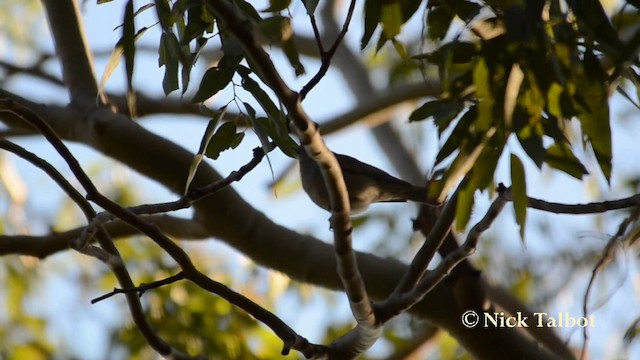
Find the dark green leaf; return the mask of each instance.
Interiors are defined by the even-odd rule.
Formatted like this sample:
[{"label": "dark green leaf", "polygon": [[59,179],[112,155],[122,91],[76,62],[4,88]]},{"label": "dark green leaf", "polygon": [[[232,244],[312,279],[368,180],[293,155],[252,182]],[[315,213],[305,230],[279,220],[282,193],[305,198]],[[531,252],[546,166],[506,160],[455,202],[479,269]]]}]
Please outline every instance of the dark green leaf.
[{"label": "dark green leaf", "polygon": [[292,38],[293,32],[291,25],[291,21],[288,17],[275,15],[264,19],[258,23],[258,27],[262,35],[272,43],[282,43]]},{"label": "dark green leaf", "polygon": [[545,161],[548,165],[564,172],[571,176],[581,180],[584,175],[588,174],[587,170],[573,153],[570,147],[565,143],[555,143],[547,149]]},{"label": "dark green leaf", "polygon": [[205,14],[206,9],[202,6],[193,5],[188,8],[187,13],[187,18],[188,22],[184,30],[183,37],[180,44],[186,45],[192,40],[202,36],[212,25],[208,20]]},{"label": "dark green leaf", "polygon": [[314,14],[319,1],[320,0],[303,0],[303,3],[307,11],[308,16],[309,15],[313,15]]},{"label": "dark green leaf", "polygon": [[491,81],[487,65],[484,59],[479,59],[476,63],[473,69],[473,80],[476,90],[476,96],[478,99],[478,117],[476,124],[478,131],[487,131],[493,122],[493,110],[494,100],[490,85]]},{"label": "dark green leaf", "polygon": [[122,37],[123,54],[124,56],[128,90],[132,92],[133,86],[132,84],[133,80],[133,75],[135,60],[135,28],[133,8],[133,0],[129,0],[126,5],[123,24]]},{"label": "dark green leaf", "polygon": [[439,129],[446,128],[449,123],[458,116],[458,114],[464,109],[464,105],[461,102],[453,100],[435,100],[433,101],[429,101],[417,109],[413,111],[409,118],[410,121],[415,121],[427,119],[433,117],[436,125],[438,125]]},{"label": "dark green leaf", "polygon": [[603,70],[598,60],[591,51],[585,51],[584,62],[584,67],[585,73],[579,83],[578,94],[582,99],[578,106],[581,110],[578,117],[581,123],[583,131],[591,143],[594,152],[599,165],[607,181],[610,181],[611,171],[612,150],[608,95],[607,85],[603,80],[607,75]]},{"label": "dark green leaf", "polygon": [[208,123],[207,127],[203,136],[201,142],[199,149],[198,154],[204,154],[213,135],[219,121],[223,117],[226,112],[226,106],[224,106],[214,113],[212,119]]},{"label": "dark green leaf", "polygon": [[265,111],[270,118],[278,119],[282,117],[282,114],[265,91],[260,87],[258,83],[251,78],[247,73],[239,72],[242,78],[242,87],[247,91],[251,93]]},{"label": "dark green leaf", "polygon": [[201,162],[202,162],[210,143],[214,133],[214,131],[219,121],[224,115],[226,111],[226,105],[216,112],[212,114],[212,118],[209,122],[201,140],[201,142],[198,153],[194,157],[190,165],[189,171],[185,185],[185,193],[189,190],[190,185],[193,180]]},{"label": "dark green leaf", "polygon": [[136,16],[145,11],[155,6],[155,4],[153,3],[150,3],[146,4],[137,9],[134,13],[134,16]]},{"label": "dark green leaf", "polygon": [[298,146],[294,140],[290,137],[286,130],[278,126],[279,124],[273,121],[269,118],[261,117],[254,120],[258,127],[271,138],[282,152],[286,155],[292,158],[296,158],[297,156],[296,149]]},{"label": "dark green leaf", "polygon": [[234,148],[238,146],[244,136],[244,133],[236,133],[236,126],[234,122],[226,122],[220,126],[212,137],[206,149],[206,156],[215,160],[219,157],[221,152],[225,150]]},{"label": "dark green leaf", "polygon": [[242,56],[231,56],[225,55],[220,61],[217,67],[209,68],[204,75],[198,90],[194,96],[191,102],[202,102],[208,99],[227,86],[231,81],[240,61],[242,60]]},{"label": "dark green leaf", "polygon": [[155,6],[157,14],[161,27],[163,31],[170,31],[171,26],[174,24],[174,18],[171,12],[171,8],[169,4],[168,0],[158,0],[154,2],[156,6]]},{"label": "dark green leaf", "polygon": [[640,0],[626,0],[627,3],[637,8],[638,9],[640,9]]},{"label": "dark green leaf", "polygon": [[258,122],[256,116],[256,112],[250,104],[243,102],[243,104],[247,112],[247,116],[252,123],[253,128],[257,136],[260,141],[262,148],[267,152],[271,150],[272,146],[269,140],[268,130],[265,127],[263,122]]},{"label": "dark green leaf", "polygon": [[498,161],[504,148],[504,142],[497,142],[498,137],[495,137],[486,145],[474,163],[469,178],[470,185],[475,189],[485,190],[492,184]]},{"label": "dark green leaf", "polygon": [[179,45],[177,37],[171,32],[164,32],[161,36],[159,66],[165,65],[165,72],[163,80],[163,89],[166,95],[179,88],[178,79],[179,49]]},{"label": "dark green leaf", "polygon": [[451,5],[458,17],[467,23],[474,19],[480,12],[483,6],[478,3],[464,0],[451,0]]},{"label": "dark green leaf", "polygon": [[361,40],[360,48],[363,49],[367,46],[370,40],[380,21],[381,11],[381,5],[380,0],[366,0],[364,7],[364,33]]},{"label": "dark green leaf", "polygon": [[290,64],[294,69],[296,76],[300,76],[305,74],[305,69],[300,61],[299,54],[292,37],[282,43],[282,49],[286,56]]},{"label": "dark green leaf", "polygon": [[522,240],[524,241],[526,219],[526,215],[528,204],[528,200],[526,188],[526,182],[524,166],[520,160],[516,155],[512,154],[510,158],[511,179],[512,185],[510,190],[513,200],[513,204],[515,213],[516,221],[520,228],[520,235]]},{"label": "dark green leaf", "polygon": [[413,16],[420,6],[422,2],[422,0],[405,0],[400,2],[402,7],[402,15],[403,23],[405,23]]},{"label": "dark green leaf", "polygon": [[270,0],[269,3],[269,7],[261,11],[264,12],[279,12],[288,8],[291,2],[291,0]]},{"label": "dark green leaf", "polygon": [[[260,88],[259,84],[249,77],[248,73],[243,71],[239,71],[243,79],[242,84],[243,88],[252,94],[267,114],[269,118],[255,118],[255,112],[251,111],[254,115],[250,117],[254,123],[258,128],[259,136],[264,135],[270,137],[283,152],[288,156],[295,157],[295,149],[297,145],[289,136],[287,126],[287,121],[283,113],[279,110],[265,91]],[[265,145],[268,141],[265,137]]]},{"label": "dark green leaf", "polygon": [[546,150],[543,145],[542,137],[544,133],[541,122],[528,123],[528,114],[524,111],[517,107],[514,113],[514,127],[516,135],[522,147],[530,158],[532,159],[538,168],[541,168],[546,156]]},{"label": "dark green leaf", "polygon": [[451,134],[442,147],[437,155],[435,162],[436,165],[441,163],[445,159],[451,155],[454,151],[463,147],[465,143],[472,142],[476,145],[479,141],[476,136],[471,130],[471,125],[477,116],[477,111],[476,107],[472,107],[461,117]]},{"label": "dark green leaf", "polygon": [[259,13],[249,2],[242,0],[236,0],[234,2],[245,16],[250,19],[256,22],[258,22],[262,20],[262,19]]},{"label": "dark green leaf", "polygon": [[442,40],[446,35],[449,29],[451,23],[455,15],[449,11],[443,6],[433,6],[428,10],[427,17],[427,33],[430,39],[435,40]]},{"label": "dark green leaf", "polygon": [[462,64],[471,62],[476,57],[478,53],[477,45],[474,43],[462,41],[452,41],[440,47],[435,51],[412,56],[415,59],[424,59],[431,63],[436,64],[443,65],[447,62],[453,64]]},{"label": "dark green leaf", "polygon": [[467,225],[469,221],[474,207],[475,201],[475,191],[468,183],[464,185],[460,185],[464,187],[459,191],[457,201],[456,213],[455,220],[455,227],[457,232],[463,232]]}]

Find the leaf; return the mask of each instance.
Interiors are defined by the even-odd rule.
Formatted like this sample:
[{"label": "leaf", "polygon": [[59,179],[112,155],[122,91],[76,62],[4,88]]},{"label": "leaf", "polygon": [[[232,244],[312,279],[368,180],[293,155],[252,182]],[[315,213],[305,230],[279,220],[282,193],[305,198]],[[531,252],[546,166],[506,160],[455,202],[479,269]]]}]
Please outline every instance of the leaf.
[{"label": "leaf", "polygon": [[192,160],[190,166],[185,185],[184,193],[185,195],[188,191],[190,186],[196,174],[200,164],[204,157],[204,155],[202,154],[196,154]]},{"label": "leaf", "polygon": [[243,71],[239,71],[243,79],[242,84],[243,88],[252,94],[267,114],[269,118],[265,118],[251,119],[260,126],[260,131],[268,135],[287,156],[293,157],[297,156],[295,148],[298,147],[288,134],[287,121],[283,113],[279,110],[265,91],[261,88],[257,82],[250,78],[248,73]]},{"label": "leaf", "polygon": [[468,24],[472,20],[479,14],[482,7],[480,4],[474,2],[462,0],[451,0],[451,5],[457,16]]},{"label": "leaf", "polygon": [[465,229],[469,221],[474,208],[475,200],[474,196],[475,194],[475,190],[468,183],[463,185],[459,185],[465,187],[461,188],[458,194],[456,210],[455,221],[455,225],[456,231],[461,232]]},{"label": "leaf", "polygon": [[257,24],[261,34],[272,43],[277,43],[279,44],[287,41],[293,37],[293,31],[290,18],[283,16],[278,15],[270,17],[264,19]]},{"label": "leaf", "polygon": [[493,122],[493,108],[494,100],[491,92],[489,70],[484,59],[480,57],[473,68],[473,83],[476,89],[476,96],[478,99],[478,118],[476,124],[478,131],[487,131]]},{"label": "leaf", "polygon": [[374,32],[378,26],[380,21],[381,11],[381,5],[380,0],[366,0],[364,7],[364,32],[362,37],[360,46],[361,50],[365,48],[369,43]]},{"label": "leaf", "polygon": [[511,68],[511,70],[507,82],[505,91],[504,102],[504,114],[503,114],[505,123],[510,129],[512,122],[514,113],[520,91],[521,86],[524,78],[524,74],[518,63],[514,63]]},{"label": "leaf", "polygon": [[523,242],[525,233],[526,215],[528,204],[528,199],[526,189],[526,182],[524,166],[520,160],[516,155],[511,154],[510,158],[511,180],[512,183],[510,191],[513,199],[513,204],[515,213],[516,221],[520,228],[520,236]]},{"label": "leaf", "polygon": [[485,190],[492,184],[498,161],[504,148],[505,142],[498,141],[499,137],[493,137],[484,147],[476,160],[473,164],[473,167],[470,172],[469,180],[471,185],[475,189]]},{"label": "leaf", "polygon": [[187,8],[187,24],[184,30],[181,41],[181,45],[187,45],[192,40],[202,36],[204,32],[213,27],[211,22],[210,22],[205,14],[206,10],[203,6],[198,6],[194,5]]},{"label": "leaf", "polygon": [[[279,12],[288,8],[291,2],[291,0],[270,0],[269,3],[269,7],[261,11],[264,12]],[[306,7],[306,3],[305,1],[305,5]]]},{"label": "leaf", "polygon": [[457,117],[460,112],[464,109],[463,103],[453,100],[448,100],[436,100],[427,102],[417,109],[413,111],[409,118],[410,121],[417,121],[433,117],[435,123],[441,131],[443,127],[446,128],[451,121]]},{"label": "leaf", "polygon": [[125,66],[127,82],[127,89],[128,91],[127,100],[129,111],[132,117],[135,117],[135,97],[133,93],[133,76],[135,61],[135,27],[133,7],[133,0],[129,0],[126,5],[123,24],[122,37],[123,54],[125,61]]},{"label": "leaf", "polygon": [[155,5],[157,16],[161,26],[163,32],[171,32],[170,28],[174,23],[174,18],[171,12],[171,9],[168,0],[156,0]]},{"label": "leaf", "polygon": [[204,157],[209,144],[213,135],[218,122],[223,117],[226,112],[226,105],[213,114],[212,119],[208,122],[207,127],[201,141],[200,147],[198,152],[192,161],[190,167],[186,182],[185,187],[184,193],[186,194],[201,162]]},{"label": "leaf", "polygon": [[206,149],[205,154],[208,157],[216,160],[224,150],[236,148],[240,143],[244,136],[244,133],[236,133],[236,126],[234,122],[226,122],[220,126],[212,137]]},{"label": "leaf", "polygon": [[203,102],[213,96],[228,85],[231,81],[238,65],[242,58],[241,56],[230,56],[225,54],[216,67],[212,67],[207,70],[203,76],[199,87],[191,102]]},{"label": "leaf", "polygon": [[[107,82],[119,64],[121,59],[123,55],[123,39],[121,38],[117,43],[107,62],[105,69],[100,81],[98,90],[100,95],[102,95]],[[136,33],[135,38],[136,41],[145,33],[148,28],[147,27],[143,27]]]},{"label": "leaf", "polygon": [[260,87],[258,83],[249,77],[249,75],[243,72],[239,72],[242,78],[242,86],[247,92],[251,93],[268,115],[273,118],[276,119],[281,117],[281,113],[279,110],[271,100],[267,93]]},{"label": "leaf", "polygon": [[517,106],[514,115],[514,129],[518,140],[527,154],[534,162],[538,168],[541,168],[544,162],[546,155],[546,150],[543,145],[542,137],[544,134],[544,130],[540,122],[528,123],[528,114],[523,110],[522,110]]},{"label": "leaf", "polygon": [[589,173],[586,169],[573,153],[570,147],[565,143],[558,143],[556,142],[547,149],[545,160],[548,165],[562,171],[575,178],[581,180],[584,174],[585,175]]},{"label": "leaf", "polygon": [[464,41],[453,41],[443,45],[434,51],[428,53],[424,53],[412,56],[412,58],[420,60],[425,60],[431,63],[435,64],[444,65],[446,61],[454,64],[465,64],[470,62],[478,55],[478,49],[475,43]]},{"label": "leaf", "polygon": [[161,36],[159,66],[165,65],[165,73],[163,79],[163,90],[166,95],[179,88],[178,80],[179,48],[179,43],[175,34],[171,32],[164,32]]},{"label": "leaf", "polygon": [[403,22],[402,10],[399,2],[391,2],[382,5],[380,17],[380,21],[382,24],[383,32],[387,39],[392,39],[400,33]]},{"label": "leaf", "polygon": [[219,120],[223,118],[226,112],[227,107],[224,106],[215,112],[212,118],[208,123],[207,127],[203,136],[201,142],[199,149],[198,154],[204,154],[207,148],[216,127],[219,121]]},{"label": "leaf", "polygon": [[282,43],[282,49],[286,56],[290,64],[294,69],[296,76],[300,76],[305,74],[305,69],[300,60],[299,54],[292,37]]},{"label": "leaf", "polygon": [[451,155],[456,149],[461,149],[465,143],[472,142],[477,143],[476,134],[471,132],[470,126],[477,117],[477,111],[476,107],[472,107],[461,117],[456,126],[449,136],[449,137],[443,145],[437,155],[435,162],[436,165],[441,163],[445,159]]},{"label": "leaf", "polygon": [[314,14],[316,9],[319,2],[319,0],[303,0],[303,3],[307,11],[308,16],[309,15],[313,15]]},{"label": "leaf", "polygon": [[252,125],[257,136],[265,153],[267,153],[271,150],[272,146],[269,140],[268,135],[268,131],[264,127],[262,123],[257,121],[256,116],[256,112],[250,104],[243,102],[243,104],[247,112],[247,116],[252,123]]},{"label": "leaf", "polygon": [[443,6],[432,6],[427,13],[427,33],[429,38],[433,40],[441,40],[445,37],[448,32],[451,23],[455,15],[452,13]]},{"label": "leaf", "polygon": [[578,106],[582,110],[579,116],[583,131],[588,138],[591,144],[601,170],[607,181],[610,182],[611,172],[612,150],[608,94],[606,83],[602,80],[607,77],[595,55],[590,51],[585,51],[584,60],[584,67],[585,73],[582,78],[578,89],[578,93],[583,99],[583,104]]},{"label": "leaf", "polygon": [[405,1],[400,1],[402,13],[402,19],[403,23],[406,23],[416,12],[419,8],[422,3],[422,0],[403,0]]}]

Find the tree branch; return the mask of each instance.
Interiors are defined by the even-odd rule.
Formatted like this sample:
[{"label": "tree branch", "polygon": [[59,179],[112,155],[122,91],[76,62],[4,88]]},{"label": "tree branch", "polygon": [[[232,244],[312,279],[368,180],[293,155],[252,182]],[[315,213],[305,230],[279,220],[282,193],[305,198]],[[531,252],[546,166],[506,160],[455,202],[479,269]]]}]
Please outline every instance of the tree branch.
[{"label": "tree branch", "polygon": [[[37,257],[42,259],[59,252],[64,251],[69,249],[69,243],[74,240],[79,238],[86,228],[84,226],[62,232],[49,234],[40,236],[24,235],[0,235],[0,256],[13,254],[18,255],[27,255]],[[182,240],[200,240],[209,237],[208,233],[204,229],[201,225],[194,220],[181,218],[163,214],[159,215],[150,215],[142,216],[143,220],[158,227],[161,231],[170,236],[178,238]],[[139,234],[140,232],[122,220],[116,220],[103,224],[104,229],[116,240]]]},{"label": "tree branch", "polygon": [[353,330],[341,338],[341,342],[332,344],[332,353],[341,354],[343,349],[361,353],[370,347],[380,335],[382,330],[377,323],[356,260],[352,247],[350,213],[350,206],[346,187],[339,164],[332,152],[328,150],[316,127],[304,111],[300,103],[301,98],[285,84],[266,52],[256,43],[252,33],[254,24],[241,18],[232,4],[226,1],[207,1],[208,7],[231,33],[239,40],[263,82],[272,89],[288,111],[288,116],[293,123],[301,143],[307,152],[319,165],[329,195],[332,212],[331,222],[334,233],[335,252],[338,262],[337,269],[350,302],[352,312],[358,324]]},{"label": "tree branch", "polygon": [[95,107],[98,94],[98,87],[93,67],[92,56],[86,45],[86,38],[77,3],[73,0],[44,0],[44,6],[46,10],[49,26],[52,31],[57,54],[61,62],[64,82],[68,87],[71,103],[90,108]]},{"label": "tree branch", "polygon": [[[539,210],[559,214],[592,214],[608,212],[609,211],[640,206],[640,194],[636,194],[629,197],[616,200],[612,200],[585,204],[566,204],[550,202],[534,198],[528,197],[528,207]],[[513,201],[510,191],[506,191],[500,195],[507,201]]]}]

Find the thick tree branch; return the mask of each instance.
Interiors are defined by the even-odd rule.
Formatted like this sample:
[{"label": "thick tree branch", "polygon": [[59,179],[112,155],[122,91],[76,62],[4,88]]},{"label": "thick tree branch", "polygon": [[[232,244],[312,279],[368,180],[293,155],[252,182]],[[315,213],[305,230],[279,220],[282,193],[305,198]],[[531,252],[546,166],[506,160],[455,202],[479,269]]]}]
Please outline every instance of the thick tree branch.
[{"label": "thick tree branch", "polygon": [[45,0],[44,3],[50,28],[52,32],[56,49],[56,53],[60,59],[62,67],[63,79],[68,88],[71,102],[82,107],[91,108],[95,107],[98,91],[98,87],[94,72],[91,54],[86,45],[85,34],[78,7],[77,1],[71,0],[60,1],[56,0]]},{"label": "thick tree branch", "polygon": [[[86,228],[84,226],[66,231],[39,236],[29,235],[0,235],[0,256],[13,254],[16,255],[27,255],[37,257],[42,259],[59,252],[68,250],[70,242],[78,239]],[[210,236],[197,221],[161,214],[163,215],[151,215],[143,216],[142,219],[147,222],[156,226],[163,232],[169,236],[185,240],[201,240]],[[139,231],[124,222],[120,220],[116,220],[103,224],[104,229],[116,240],[139,234]]]}]

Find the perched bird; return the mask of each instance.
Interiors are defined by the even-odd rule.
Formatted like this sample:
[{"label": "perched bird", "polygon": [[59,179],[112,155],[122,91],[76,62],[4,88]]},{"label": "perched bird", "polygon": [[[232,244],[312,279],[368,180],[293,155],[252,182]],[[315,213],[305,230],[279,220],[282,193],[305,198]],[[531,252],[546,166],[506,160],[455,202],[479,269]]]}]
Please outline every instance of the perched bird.
[{"label": "perched bird", "polygon": [[[420,203],[428,203],[427,188],[413,185],[397,178],[377,168],[362,162],[350,156],[334,153],[341,167],[348,192],[352,215],[366,210],[372,202],[403,202],[408,200]],[[330,211],[330,201],[319,166],[306,152],[303,147],[298,147],[298,153],[302,185],[304,190],[315,204],[324,209]]]}]

